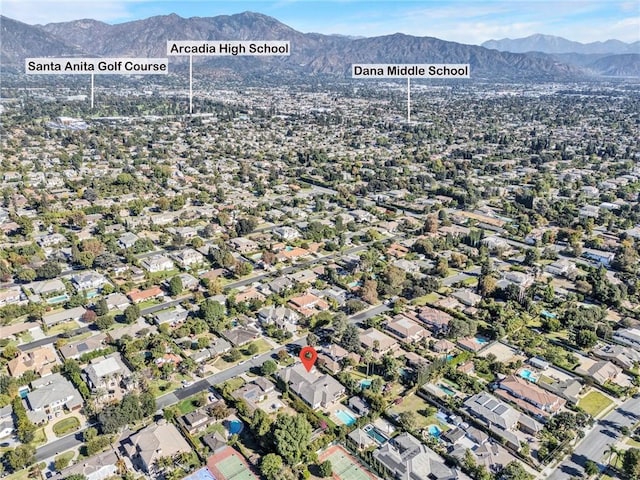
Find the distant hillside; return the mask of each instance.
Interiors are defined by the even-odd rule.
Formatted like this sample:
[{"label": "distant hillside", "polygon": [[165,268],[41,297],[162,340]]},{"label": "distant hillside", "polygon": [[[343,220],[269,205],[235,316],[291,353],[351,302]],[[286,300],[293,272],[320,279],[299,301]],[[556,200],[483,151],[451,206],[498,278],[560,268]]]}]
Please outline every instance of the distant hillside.
[{"label": "distant hillside", "polygon": [[507,38],[499,40],[490,40],[483,43],[482,46],[487,48],[516,53],[539,52],[550,54],[574,53],[585,54],[615,54],[640,53],[640,42],[629,43],[625,43],[618,40],[608,40],[604,42],[582,43],[568,40],[563,37],[539,34],[535,34],[524,38],[512,39]]},{"label": "distant hillside", "polygon": [[[291,44],[291,57],[226,57],[197,59],[201,73],[207,68],[213,73],[227,72],[237,77],[258,74],[316,75],[321,74],[350,76],[351,63],[471,63],[471,77],[489,79],[557,79],[582,76],[586,72],[575,66],[565,64],[551,57],[504,52],[427,37],[420,37],[398,34],[380,37],[362,38],[299,32],[271,17],[256,13],[247,12],[228,16],[183,18],[175,14],[160,16],[114,25],[87,19],[39,26],[31,26],[3,18],[3,41],[1,45],[3,64],[10,64],[21,72],[23,59],[29,56],[65,55],[82,53],[88,56],[120,56],[165,57],[167,40],[289,40]],[[174,71],[187,61],[186,57],[171,57],[170,62]]]},{"label": "distant hillside", "polygon": [[4,16],[0,16],[0,37],[1,41],[0,56],[0,64],[5,65],[9,65],[22,64],[25,57],[46,56],[73,56],[82,53],[80,50],[68,44],[56,36],[46,32],[40,28],[17,21]]}]

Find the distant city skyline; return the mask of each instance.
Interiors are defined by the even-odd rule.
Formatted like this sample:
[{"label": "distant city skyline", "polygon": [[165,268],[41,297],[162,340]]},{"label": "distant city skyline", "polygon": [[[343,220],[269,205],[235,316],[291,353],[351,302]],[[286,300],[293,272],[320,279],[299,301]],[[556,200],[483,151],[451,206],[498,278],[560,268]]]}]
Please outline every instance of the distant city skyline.
[{"label": "distant city skyline", "polygon": [[98,2],[74,0],[3,0],[0,6],[1,14],[29,24],[41,24],[90,18],[114,24],[142,19],[152,16],[175,13],[183,17],[229,15],[246,11],[259,12],[273,17],[299,31],[371,37],[399,32],[419,36],[430,36],[461,43],[478,44],[491,39],[518,38],[538,33],[559,36],[584,43],[614,39],[630,42],[640,40],[640,3],[636,0],[629,1],[549,0],[508,1],[502,0],[460,0],[436,1],[414,0],[392,1],[336,0],[314,1],[293,0],[259,1],[226,1],[108,0]]}]

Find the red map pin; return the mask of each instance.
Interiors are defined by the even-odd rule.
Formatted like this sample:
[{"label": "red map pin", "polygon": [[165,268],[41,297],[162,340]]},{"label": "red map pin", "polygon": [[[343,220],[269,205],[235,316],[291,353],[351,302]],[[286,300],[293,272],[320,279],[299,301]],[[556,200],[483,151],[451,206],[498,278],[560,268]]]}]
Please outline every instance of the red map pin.
[{"label": "red map pin", "polygon": [[301,349],[299,356],[300,359],[307,371],[310,372],[314,365],[317,359],[318,355],[316,351],[312,346],[306,346]]}]

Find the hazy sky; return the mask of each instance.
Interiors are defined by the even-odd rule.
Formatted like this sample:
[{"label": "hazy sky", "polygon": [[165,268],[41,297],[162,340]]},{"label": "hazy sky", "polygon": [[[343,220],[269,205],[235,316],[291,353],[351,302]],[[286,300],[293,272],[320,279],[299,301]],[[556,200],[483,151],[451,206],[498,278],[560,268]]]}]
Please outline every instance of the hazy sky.
[{"label": "hazy sky", "polygon": [[556,35],[582,42],[601,41],[613,38],[629,42],[640,40],[640,0],[495,0],[451,0],[447,1],[413,0],[388,1],[378,0],[290,0],[270,1],[218,0],[188,0],[184,1],[150,0],[0,0],[0,10],[3,15],[31,24],[39,24],[89,18],[111,23],[119,23],[159,15],[175,13],[183,17],[220,15],[252,11],[272,16],[300,31],[363,36],[375,36],[399,32],[420,36],[432,36],[447,40],[477,44],[489,39],[516,38],[538,33]]}]

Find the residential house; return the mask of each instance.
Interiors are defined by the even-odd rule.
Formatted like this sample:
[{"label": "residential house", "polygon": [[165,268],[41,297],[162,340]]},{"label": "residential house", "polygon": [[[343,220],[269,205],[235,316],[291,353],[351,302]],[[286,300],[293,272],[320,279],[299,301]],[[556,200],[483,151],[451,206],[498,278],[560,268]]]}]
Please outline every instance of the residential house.
[{"label": "residential house", "polygon": [[42,296],[48,296],[57,293],[62,293],[66,291],[66,288],[64,284],[61,280],[56,278],[56,279],[45,280],[31,283],[25,286],[25,290],[30,291],[35,295]]},{"label": "residential house", "polygon": [[164,294],[163,290],[159,286],[155,286],[144,290],[134,289],[127,293],[128,298],[130,299],[132,303],[136,304],[159,297],[163,296]]},{"label": "residential house", "polygon": [[374,328],[370,328],[360,333],[359,337],[360,343],[363,348],[372,350],[375,357],[378,358],[382,357],[386,352],[394,351],[399,348],[399,343],[393,338],[385,334]]},{"label": "residential house", "polygon": [[595,362],[591,367],[587,369],[588,376],[592,378],[597,385],[603,385],[614,380],[622,372],[621,368],[609,361],[605,360]]},{"label": "residential house", "polygon": [[224,331],[221,333],[223,337],[229,341],[234,347],[238,347],[246,344],[258,338],[261,334],[259,330],[252,326],[240,326]]},{"label": "residential house", "polygon": [[296,272],[289,275],[289,278],[297,283],[306,284],[310,284],[314,282],[318,279],[318,274],[314,270],[310,269],[301,270]]},{"label": "residential house", "polygon": [[154,323],[157,325],[167,324],[172,327],[178,326],[184,322],[188,318],[189,311],[178,305],[178,306],[160,311],[154,314],[153,317]]},{"label": "residential house", "polygon": [[347,435],[347,440],[353,444],[358,450],[364,450],[377,445],[377,444],[369,434],[360,428],[357,428]]},{"label": "residential house", "polygon": [[262,302],[266,300],[265,295],[260,292],[256,287],[250,287],[239,293],[235,296],[235,301],[239,303],[242,302],[250,302],[254,300]]},{"label": "residential house", "polygon": [[384,328],[393,335],[408,343],[418,342],[424,338],[428,337],[429,333],[420,325],[412,320],[403,315],[397,315],[392,319],[385,323]]},{"label": "residential house", "polygon": [[214,419],[200,410],[197,410],[186,414],[178,418],[178,424],[191,436],[203,431],[214,422]]},{"label": "residential house", "polygon": [[348,404],[349,408],[359,415],[364,416],[368,415],[371,410],[369,405],[366,400],[364,400],[359,396],[354,396],[348,399],[347,406]]},{"label": "residential house", "polygon": [[131,232],[124,232],[118,239],[117,243],[118,247],[124,249],[128,249],[133,248],[139,237],[135,234]]},{"label": "residential house", "polygon": [[597,357],[604,360],[608,360],[612,362],[625,370],[629,370],[634,369],[637,364],[640,364],[640,352],[628,347],[617,345],[604,344],[594,349],[590,352]]},{"label": "residential house", "polygon": [[579,400],[583,385],[582,385],[581,381],[575,378],[570,378],[563,380],[559,380],[555,378],[549,377],[543,382],[537,382],[537,385],[544,389],[561,397],[568,401],[571,405],[576,405]]},{"label": "residential house", "polygon": [[72,275],[71,280],[73,284],[77,291],[90,290],[97,290],[101,289],[104,284],[108,283],[107,279],[102,275],[96,272],[92,271],[89,271],[81,273]]},{"label": "residential house", "polygon": [[80,306],[71,309],[67,309],[57,312],[47,314],[42,316],[42,323],[49,328],[60,323],[68,321],[80,321],[85,313],[87,308]]},{"label": "residential house", "polygon": [[520,415],[518,411],[491,395],[483,392],[468,398],[464,403],[465,408],[471,417],[480,419],[487,424],[491,424],[496,425],[503,430],[511,430],[517,425]]},{"label": "residential house", "polygon": [[233,249],[242,254],[247,254],[259,250],[259,245],[255,242],[249,239],[242,237],[237,237],[229,241],[229,244]]},{"label": "residential house", "polygon": [[341,361],[346,358],[350,358],[353,360],[353,364],[358,364],[360,361],[360,356],[356,353],[351,353],[337,344],[331,343],[328,347],[324,347],[318,354],[318,364],[335,374],[342,370]]},{"label": "residential house", "polygon": [[252,411],[258,408],[258,404],[266,399],[270,393],[275,392],[275,385],[267,379],[263,377],[258,377],[257,379],[241,387],[232,393],[233,397],[239,400],[243,400],[249,408]]},{"label": "residential house", "polygon": [[556,413],[565,405],[567,401],[552,393],[546,391],[534,384],[516,375],[509,375],[499,383],[499,389],[496,394],[512,402],[535,417],[544,418]]},{"label": "residential house", "polygon": [[418,318],[435,334],[442,334],[447,332],[449,327],[449,322],[454,318],[447,313],[440,310],[425,306],[420,309],[418,313]]},{"label": "residential house", "polygon": [[582,254],[583,257],[594,261],[606,267],[610,266],[611,262],[615,259],[615,252],[609,252],[595,249],[585,248]]},{"label": "residential house", "polygon": [[38,424],[53,419],[57,412],[61,412],[65,408],[68,410],[77,410],[84,404],[80,394],[71,383],[59,373],[55,373],[43,378],[37,379],[31,383],[32,390],[26,395],[27,415],[32,422]]},{"label": "residential house", "polygon": [[89,480],[104,480],[108,478],[113,478],[118,476],[118,470],[119,458],[115,450],[110,450],[85,458],[81,461],[58,472],[53,475],[50,480],[62,480],[74,476],[82,476]]},{"label": "residential house", "polygon": [[139,469],[147,473],[153,473],[155,461],[162,457],[170,457],[182,453],[188,453],[193,450],[174,425],[163,420],[146,427],[122,441],[123,448],[134,465]]},{"label": "residential house", "polygon": [[59,363],[59,361],[55,351],[51,345],[45,345],[28,351],[21,351],[18,356],[7,363],[7,368],[10,375],[15,378],[22,376],[26,372],[30,370],[42,377],[51,374],[52,368]]},{"label": "residential house", "polygon": [[280,226],[282,227],[277,227],[273,229],[273,233],[282,239],[286,241],[290,241],[301,237],[300,233],[295,229],[291,227],[287,226]]},{"label": "residential house", "polygon": [[285,307],[276,307],[272,306],[270,307],[261,309],[257,314],[260,324],[264,327],[269,325],[273,325],[279,329],[291,332],[296,332],[299,316],[295,311]]},{"label": "residential house", "polygon": [[124,295],[120,293],[113,293],[108,295],[105,299],[109,310],[119,310],[124,311],[130,304],[129,299]]},{"label": "residential house", "polygon": [[301,296],[291,298],[288,304],[291,308],[295,310],[305,317],[310,317],[319,312],[329,310],[329,304],[324,300],[312,294],[309,293]]},{"label": "residential house", "polygon": [[635,328],[619,329],[613,333],[613,340],[623,344],[631,346],[635,350],[640,352],[640,329]]},{"label": "residential house", "polygon": [[345,393],[345,388],[339,382],[329,375],[324,374],[320,374],[314,369],[308,372],[301,362],[294,364],[279,371],[278,375],[283,381],[289,385],[291,391],[295,393],[306,403],[312,408],[316,409],[321,407],[326,408],[333,403],[338,402]]},{"label": "residential house", "polygon": [[99,389],[112,390],[122,384],[126,384],[127,379],[131,376],[131,372],[122,360],[120,353],[115,352],[106,356],[92,359],[89,365],[84,370],[88,385],[94,392]]},{"label": "residential house", "polygon": [[373,452],[373,459],[376,465],[382,468],[386,473],[388,477],[398,480],[455,480],[459,478],[458,472],[454,469],[446,466],[442,458],[412,435],[408,433],[403,433],[383,445]]},{"label": "residential house", "polygon": [[14,431],[13,410],[11,405],[7,405],[7,406],[0,408],[0,439],[5,438],[12,434]]},{"label": "residential house", "polygon": [[479,304],[482,299],[480,295],[474,293],[468,289],[459,290],[454,292],[451,296],[457,299],[462,304],[467,306],[474,307]]},{"label": "residential house", "polygon": [[180,266],[184,268],[188,268],[194,265],[202,264],[206,258],[203,255],[192,248],[187,248],[180,251],[173,253],[172,257]]},{"label": "residential house", "polygon": [[199,285],[199,280],[192,275],[188,273],[182,273],[176,276],[180,279],[182,283],[183,289],[188,290],[196,290]]},{"label": "residential house", "polygon": [[278,277],[272,281],[267,284],[271,291],[277,294],[282,294],[286,292],[286,291],[294,286],[294,284],[289,278],[285,277]]},{"label": "residential house", "polygon": [[53,233],[39,237],[36,241],[40,247],[46,248],[61,244],[66,242],[67,240],[65,236],[59,233]]},{"label": "residential house", "polygon": [[64,360],[71,359],[79,359],[82,355],[93,352],[105,347],[107,338],[107,334],[103,333],[99,333],[85,339],[62,345],[57,349]]},{"label": "residential house", "polygon": [[140,265],[147,271],[151,273],[155,273],[164,271],[168,271],[174,269],[174,265],[172,261],[167,257],[163,255],[159,254],[154,254],[144,258],[140,261]]},{"label": "residential house", "polygon": [[19,303],[27,299],[26,298],[18,285],[4,290],[0,291],[0,307]]}]

